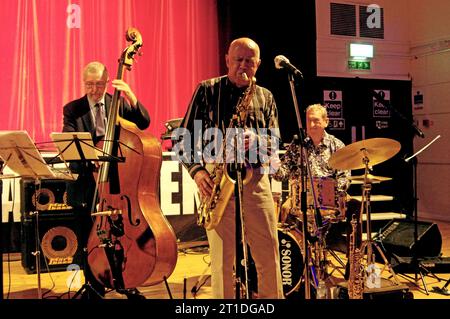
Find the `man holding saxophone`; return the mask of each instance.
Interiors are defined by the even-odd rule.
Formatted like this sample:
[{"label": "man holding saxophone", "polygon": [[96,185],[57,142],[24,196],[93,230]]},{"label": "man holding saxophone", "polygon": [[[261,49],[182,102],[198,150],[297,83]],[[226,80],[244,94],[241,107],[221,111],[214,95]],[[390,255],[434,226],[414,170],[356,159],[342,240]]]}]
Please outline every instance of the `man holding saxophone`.
[{"label": "man holding saxophone", "polygon": [[[203,202],[214,192],[216,179],[210,177],[212,170],[206,167],[205,162],[216,168],[222,168],[220,163],[234,161],[236,157],[245,156],[252,174],[250,180],[243,185],[243,210],[245,237],[256,265],[258,288],[258,298],[283,298],[278,247],[277,223],[267,169],[270,156],[267,147],[277,147],[278,138],[268,138],[267,129],[279,136],[276,104],[272,92],[255,84],[255,74],[261,62],[259,47],[254,41],[248,38],[240,38],[232,41],[226,55],[227,75],[202,81],[196,89],[181,126],[190,133],[190,142],[184,144],[184,156],[181,160],[196,183]],[[234,269],[236,236],[235,227],[235,201],[232,195],[214,227],[206,227],[210,247],[212,292],[215,299],[232,299],[235,295]],[[230,122],[241,106],[245,107],[245,120],[240,147],[233,148],[234,144],[222,142],[229,139],[228,133],[233,126]],[[206,145],[204,137],[214,135],[213,143],[217,146],[215,152],[211,152],[211,145]],[[197,152],[199,143],[203,152],[201,157]]]}]

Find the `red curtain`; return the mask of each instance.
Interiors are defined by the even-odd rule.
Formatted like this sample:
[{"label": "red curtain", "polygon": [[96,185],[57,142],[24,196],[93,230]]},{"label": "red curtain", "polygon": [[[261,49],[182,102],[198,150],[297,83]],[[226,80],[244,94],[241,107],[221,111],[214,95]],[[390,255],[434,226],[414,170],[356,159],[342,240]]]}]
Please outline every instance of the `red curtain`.
[{"label": "red curtain", "polygon": [[[111,79],[116,76],[119,55],[129,44],[125,39],[125,31],[132,26],[139,30],[143,39],[142,56],[138,56],[130,72],[125,72],[124,77],[140,100],[148,108],[152,121],[149,131],[159,138],[165,130],[164,124],[167,120],[183,116],[197,82],[205,78],[218,75],[219,67],[216,0],[79,0],[75,1],[55,0],[0,0],[0,17],[2,24],[0,36],[2,48],[0,64],[4,76],[0,97],[0,130],[26,130],[35,142],[49,141],[49,132],[62,130],[62,108],[64,104],[83,95],[82,70],[87,63],[94,60],[103,62],[109,70]],[[110,86],[108,92],[113,92]]]}]

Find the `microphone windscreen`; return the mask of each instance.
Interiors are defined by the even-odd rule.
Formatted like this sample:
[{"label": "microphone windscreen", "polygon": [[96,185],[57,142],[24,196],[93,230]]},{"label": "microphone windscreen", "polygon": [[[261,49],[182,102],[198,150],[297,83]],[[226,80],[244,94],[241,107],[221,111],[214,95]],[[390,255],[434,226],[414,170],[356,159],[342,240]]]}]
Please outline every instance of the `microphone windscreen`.
[{"label": "microphone windscreen", "polygon": [[289,63],[289,61],[286,57],[282,55],[279,55],[274,58],[275,66],[277,69],[281,69],[283,66],[281,64],[282,62],[286,62]]}]

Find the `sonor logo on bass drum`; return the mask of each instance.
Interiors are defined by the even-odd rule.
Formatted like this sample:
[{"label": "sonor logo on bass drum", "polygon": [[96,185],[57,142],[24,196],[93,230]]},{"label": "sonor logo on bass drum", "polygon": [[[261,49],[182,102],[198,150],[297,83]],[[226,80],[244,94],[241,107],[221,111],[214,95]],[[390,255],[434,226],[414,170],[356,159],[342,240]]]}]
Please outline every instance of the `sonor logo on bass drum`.
[{"label": "sonor logo on bass drum", "polygon": [[303,259],[300,245],[301,241],[301,234],[298,230],[286,228],[278,228],[278,245],[280,261],[280,268],[283,290],[286,297],[300,286],[303,270]]},{"label": "sonor logo on bass drum", "polygon": [[281,252],[280,250],[281,256],[281,267],[282,281],[283,285],[292,285],[292,259],[291,257],[292,253],[291,249],[292,245],[291,241],[284,239],[282,239],[280,243],[281,245]]}]

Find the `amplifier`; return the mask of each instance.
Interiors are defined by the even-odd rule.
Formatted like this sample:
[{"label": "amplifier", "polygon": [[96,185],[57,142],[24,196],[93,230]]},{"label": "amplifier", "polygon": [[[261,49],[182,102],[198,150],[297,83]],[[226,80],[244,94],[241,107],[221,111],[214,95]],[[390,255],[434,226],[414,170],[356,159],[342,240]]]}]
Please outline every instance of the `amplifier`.
[{"label": "amplifier", "polygon": [[66,182],[59,180],[52,180],[42,180],[40,185],[35,185],[34,180],[21,180],[21,211],[23,215],[33,211],[38,210],[43,211],[72,209],[73,208],[67,205],[67,201]]},{"label": "amplifier", "polygon": [[47,214],[39,215],[38,220],[38,224],[36,224],[36,218],[22,219],[21,240],[22,265],[28,273],[36,273],[36,259],[33,254],[36,250],[37,244],[40,244],[40,267],[42,272],[57,271],[66,271],[68,266],[72,264],[76,264],[82,269],[82,250],[81,241],[77,224],[77,219],[74,212],[56,213],[47,212]]},{"label": "amplifier", "polygon": [[34,254],[38,245],[40,248],[40,268],[42,272],[59,271],[65,271],[69,265],[76,264],[82,269],[82,251],[78,213],[71,207],[67,205],[66,182],[59,180],[42,180],[41,185],[35,185],[34,181],[30,180],[21,180],[21,243],[22,265],[28,273],[36,273],[36,259]]},{"label": "amplifier", "polygon": [[394,219],[381,230],[379,238],[381,244],[384,248],[388,255],[395,255],[405,257],[410,257],[414,256],[423,257],[435,257],[440,255],[442,246],[442,237],[437,224],[435,223],[423,221],[417,221],[417,243],[414,238],[415,224],[413,220]]},{"label": "amplifier", "polygon": [[[365,285],[363,293],[363,299],[368,300],[401,300],[412,299],[414,298],[413,294],[409,290],[408,286],[403,284],[395,284],[387,279],[381,277],[381,287],[369,289]],[[337,295],[338,299],[349,299],[348,292],[348,282],[342,282],[337,284],[338,291]]]},{"label": "amplifier", "polygon": [[[450,273],[450,257],[423,257],[417,259],[419,265],[429,271],[433,273]],[[401,273],[414,273],[416,269],[415,268],[413,262],[413,257],[406,257],[392,256],[391,261],[394,271]]]}]

